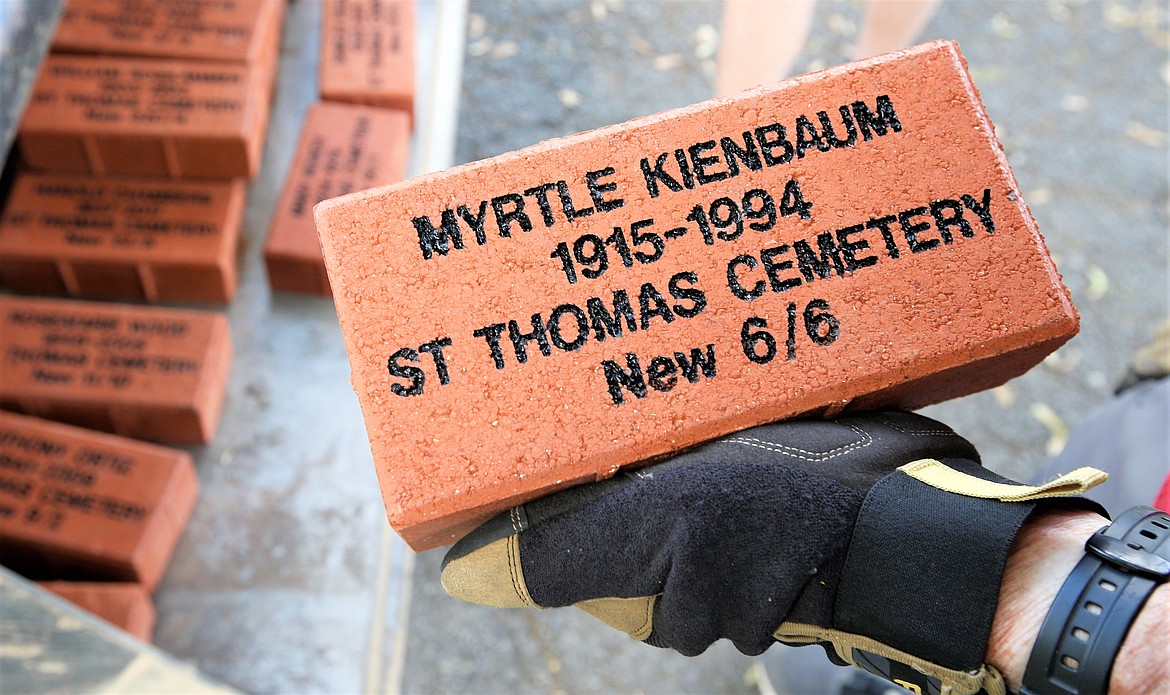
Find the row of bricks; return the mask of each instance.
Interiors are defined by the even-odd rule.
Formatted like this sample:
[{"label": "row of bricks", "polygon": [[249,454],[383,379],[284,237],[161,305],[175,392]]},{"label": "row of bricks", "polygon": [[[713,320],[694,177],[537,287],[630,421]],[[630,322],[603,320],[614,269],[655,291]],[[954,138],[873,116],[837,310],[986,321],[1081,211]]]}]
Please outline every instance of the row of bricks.
[{"label": "row of bricks", "polygon": [[[227,302],[236,287],[236,254],[244,197],[244,182],[183,182],[142,179],[115,179],[29,173],[18,177],[0,223],[0,283],[18,292],[63,296],[190,302]],[[312,204],[330,197],[403,179],[408,161],[413,85],[413,2],[398,0],[339,1],[324,5],[321,62],[322,101],[309,109],[289,176],[272,216],[264,254],[273,289],[329,295],[330,291],[311,214]],[[86,16],[96,23],[108,16],[95,10],[113,8],[75,0],[64,16],[55,47],[152,54],[162,46],[128,45],[123,36],[111,37],[94,26],[78,27]],[[205,57],[209,36],[186,47],[186,57]],[[248,19],[257,20],[259,4],[247,6]],[[152,22],[165,14],[164,5],[153,9]],[[384,24],[372,25],[362,19],[381,18]],[[336,102],[350,101],[376,105],[362,106]],[[374,52],[373,40],[385,45]]]},{"label": "row of bricks", "polygon": [[[146,8],[146,17],[135,16],[135,31],[125,31],[125,5],[119,0],[71,0],[54,42],[55,50],[103,55],[79,55],[57,52],[47,58],[35,85],[18,135],[23,158],[33,168],[61,172],[222,179],[257,175],[278,60],[284,0],[195,4],[204,17],[172,16],[176,8],[162,4]],[[330,0],[324,3],[319,81],[322,98],[398,108],[410,112],[413,105],[413,0]]]},{"label": "row of bricks", "polygon": [[[18,175],[0,226],[0,281],[21,292],[171,301],[228,301],[236,288],[236,253],[247,179],[257,173],[278,62],[284,0],[142,4],[113,0],[69,0],[21,125],[20,145],[25,165],[55,172]],[[93,579],[101,582],[50,581],[44,587],[147,640],[155,617],[148,594],[159,581],[195,502],[199,485],[187,453],[0,412],[0,550],[5,564],[35,578]],[[230,363],[230,339],[223,315],[121,306],[0,298],[0,406],[148,439],[205,443],[216,429]],[[144,177],[222,179],[199,182],[155,180]],[[136,174],[138,179],[108,178],[112,174]]]},{"label": "row of bricks", "polygon": [[[100,0],[70,0],[59,22],[52,53],[45,59],[22,124],[19,141],[24,165],[60,173],[19,173],[0,223],[0,280],[15,290],[32,293],[123,297],[156,301],[227,301],[236,288],[235,252],[247,178],[257,173],[279,53],[284,0],[227,3],[147,4]],[[50,580],[43,587],[147,641],[155,618],[149,594],[161,578],[197,499],[198,481],[188,453],[0,411],[0,556],[5,565],[32,578]],[[217,425],[232,354],[226,319],[220,314],[0,297],[0,407],[143,438],[195,443],[209,441]],[[150,44],[188,51],[176,61],[153,56]],[[144,177],[195,177],[221,180],[185,183]],[[115,174],[137,174],[141,179],[118,179]]]},{"label": "row of bricks", "polygon": [[[147,640],[155,617],[148,593],[162,574],[198,491],[189,455],[0,412],[0,449],[9,465],[0,475],[0,548],[6,561],[31,576],[83,576],[132,582],[49,582],[45,587]],[[184,182],[29,173],[19,177],[0,226],[0,280],[19,292],[173,301],[229,301],[236,286],[235,255],[244,200],[244,180]],[[223,319],[209,314],[0,298],[3,326],[0,405],[142,438],[205,442],[214,434],[230,361],[230,342]],[[392,107],[398,111],[341,104],[316,104],[309,114],[294,168],[275,214],[266,255],[274,269],[274,286],[329,293],[311,216],[311,204],[329,196],[401,179],[405,173],[413,96],[413,3],[399,0],[339,1],[325,4],[320,84],[323,98]],[[119,0],[72,0],[62,18],[53,50],[255,63],[280,20],[260,4],[196,4],[199,22],[178,22],[167,5],[138,7],[140,33],[128,35],[118,18]],[[100,145],[124,149],[125,143],[89,130],[79,141],[85,156],[72,159],[76,170],[214,177],[220,173],[181,158],[181,142],[171,129],[153,146],[162,148],[163,166],[132,155],[134,169],[119,165]],[[246,153],[232,175],[255,172],[255,152],[263,138],[263,126],[221,149]],[[22,138],[27,158],[35,167],[44,139]],[[216,42],[236,21],[235,34],[248,39],[227,47]],[[40,460],[20,456],[37,451],[3,451],[40,441]],[[80,526],[78,517],[104,513],[103,525]],[[134,73],[161,67],[154,61],[120,66]],[[60,167],[64,137],[47,154]],[[157,37],[180,35],[178,52]],[[376,61],[370,40],[384,40]],[[267,94],[274,75],[268,74],[261,91]],[[174,482],[160,491],[158,481],[168,477]]]},{"label": "row of bricks", "polygon": [[[35,168],[74,173],[24,173],[17,176],[0,222],[0,282],[14,291],[37,294],[186,302],[226,302],[236,289],[236,250],[245,199],[245,177],[255,173],[267,123],[279,49],[284,0],[258,0],[246,3],[130,4],[117,0],[71,0],[65,8],[24,117],[19,140],[24,163]],[[198,176],[224,181],[178,182],[141,177]],[[141,178],[121,179],[106,174],[137,174]]]}]

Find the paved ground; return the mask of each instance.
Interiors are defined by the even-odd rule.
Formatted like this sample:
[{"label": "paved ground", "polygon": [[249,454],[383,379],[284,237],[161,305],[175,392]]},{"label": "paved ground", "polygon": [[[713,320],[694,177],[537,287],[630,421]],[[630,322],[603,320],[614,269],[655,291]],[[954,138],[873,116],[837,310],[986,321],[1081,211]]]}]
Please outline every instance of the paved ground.
[{"label": "paved ground", "polygon": [[[928,413],[947,421],[979,445],[990,467],[1024,476],[1062,443],[1062,432],[1107,398],[1130,353],[1147,338],[1168,309],[1167,160],[1168,25],[1164,2],[1027,2],[952,0],[944,4],[922,37],[959,40],[1024,192],[1082,314],[1082,333],[1040,368],[1000,389],[931,408]],[[493,155],[543,140],[698,101],[710,96],[719,9],[715,2],[581,1],[472,1],[458,147],[461,162]],[[497,611],[462,605],[446,597],[437,582],[441,550],[420,554],[415,570],[403,689],[409,693],[569,692],[750,692],[743,676],[749,661],[722,643],[695,660],[635,644],[584,615],[568,611]],[[820,68],[843,61],[861,20],[861,3],[821,1],[801,69]]]}]

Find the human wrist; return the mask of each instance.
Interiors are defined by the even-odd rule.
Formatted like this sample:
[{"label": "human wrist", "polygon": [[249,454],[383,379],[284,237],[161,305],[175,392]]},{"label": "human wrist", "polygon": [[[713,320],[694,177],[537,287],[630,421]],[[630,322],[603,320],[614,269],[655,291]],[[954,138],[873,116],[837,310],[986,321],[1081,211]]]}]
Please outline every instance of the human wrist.
[{"label": "human wrist", "polygon": [[1007,560],[987,652],[987,662],[1000,670],[1010,690],[1018,692],[1031,650],[1043,621],[1062,584],[1083,555],[1085,541],[1109,521],[1093,512],[1064,510],[1042,511],[1027,522],[1018,535]]},{"label": "human wrist", "polygon": [[[1018,690],[1041,625],[1062,585],[1084,554],[1085,541],[1109,522],[1106,518],[1090,512],[1064,510],[1044,512],[1031,519],[1022,529],[1009,555],[987,652],[987,662],[1000,669],[1010,690]],[[1161,637],[1170,626],[1170,592],[1163,585],[1150,596],[1145,609],[1138,614],[1115,659],[1109,690],[1112,694],[1156,692],[1170,678],[1170,649]]]}]

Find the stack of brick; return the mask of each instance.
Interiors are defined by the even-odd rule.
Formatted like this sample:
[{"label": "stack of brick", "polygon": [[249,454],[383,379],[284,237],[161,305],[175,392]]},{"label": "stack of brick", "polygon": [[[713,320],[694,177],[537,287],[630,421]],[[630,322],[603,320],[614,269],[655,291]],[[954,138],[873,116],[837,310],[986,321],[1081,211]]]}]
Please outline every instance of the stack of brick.
[{"label": "stack of brick", "polygon": [[313,206],[324,199],[403,180],[408,164],[410,135],[413,122],[415,19],[414,0],[326,0],[322,3],[321,44],[319,59],[319,100],[308,108],[295,157],[271,221],[264,254],[272,289],[332,296],[312,215]]},{"label": "stack of brick", "polygon": [[[237,258],[247,183],[259,170],[278,64],[285,0],[167,0],[151,4],[128,0],[68,0],[18,133],[19,160],[0,224],[0,284],[19,294],[137,301],[224,304],[232,299],[237,285]],[[197,478],[190,454],[132,440],[201,445],[214,438],[233,354],[227,320],[222,312],[0,295],[0,411],[0,460],[0,562],[45,583],[45,587],[148,640],[154,617],[149,595],[161,578],[198,496]]]},{"label": "stack of brick", "polygon": [[134,2],[130,0],[69,0],[35,86],[17,138],[25,169],[18,174],[0,228],[0,283],[18,292],[151,301],[228,302],[236,287],[235,257],[244,207],[245,181],[258,173],[277,67],[284,0]]}]

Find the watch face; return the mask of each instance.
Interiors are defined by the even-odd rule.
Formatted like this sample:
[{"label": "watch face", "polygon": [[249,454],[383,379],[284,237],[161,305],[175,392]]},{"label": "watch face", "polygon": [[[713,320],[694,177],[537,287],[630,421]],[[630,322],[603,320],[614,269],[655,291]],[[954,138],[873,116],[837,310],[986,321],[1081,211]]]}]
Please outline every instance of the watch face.
[{"label": "watch face", "polygon": [[941,695],[942,689],[942,683],[939,679],[926,675],[906,664],[903,664],[864,650],[854,648],[852,652],[855,664],[867,671],[879,676],[912,693],[923,695]]}]

